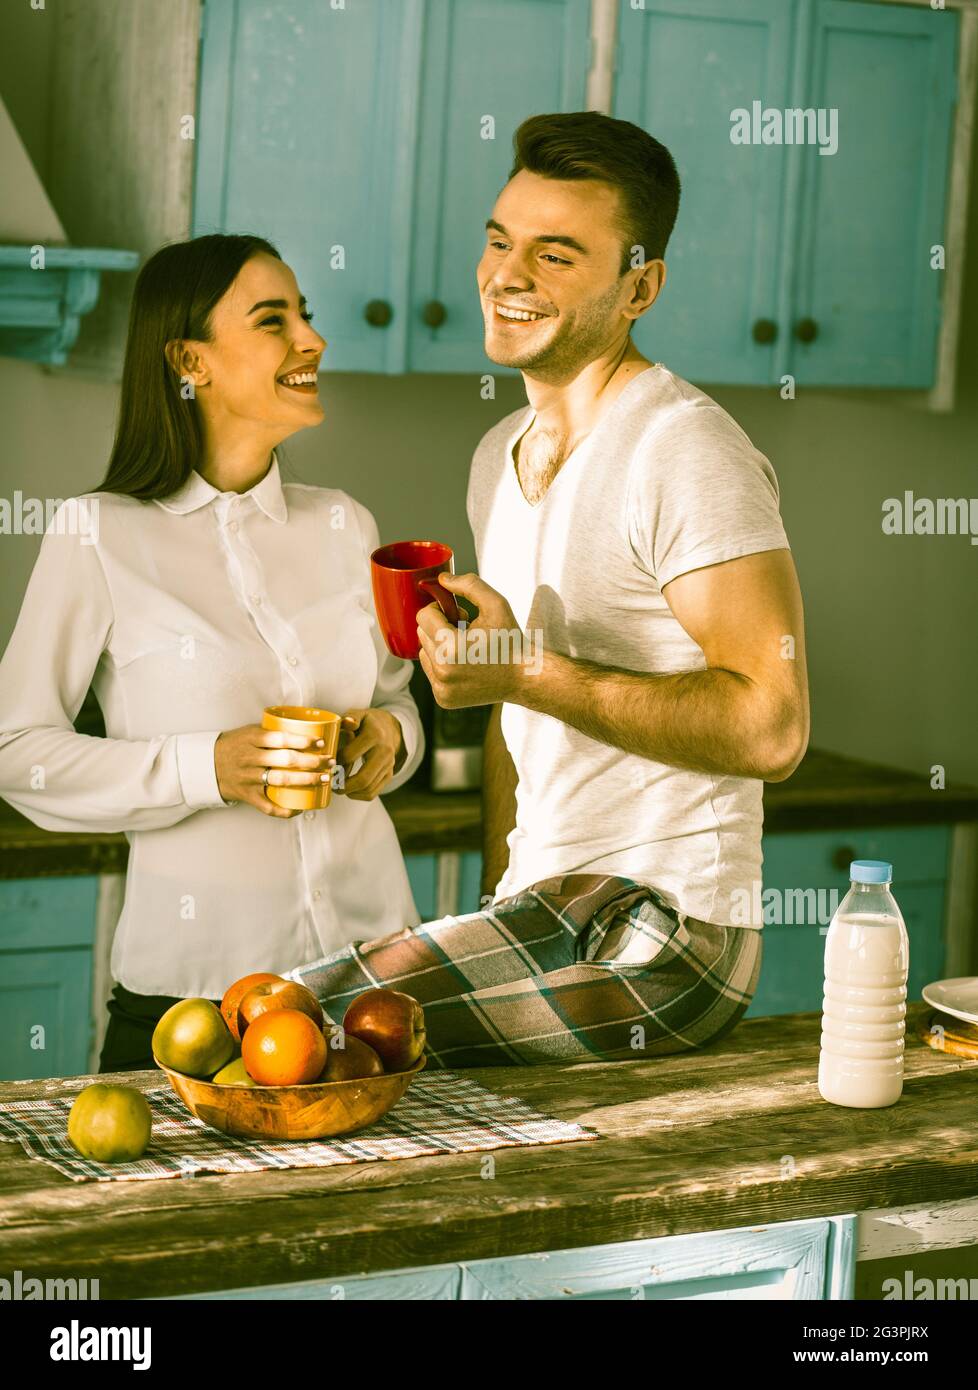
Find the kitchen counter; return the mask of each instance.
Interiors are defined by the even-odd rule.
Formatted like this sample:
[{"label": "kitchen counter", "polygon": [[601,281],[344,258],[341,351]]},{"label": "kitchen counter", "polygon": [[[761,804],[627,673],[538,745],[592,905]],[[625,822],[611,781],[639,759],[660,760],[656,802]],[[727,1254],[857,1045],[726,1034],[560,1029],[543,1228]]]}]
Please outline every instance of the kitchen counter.
[{"label": "kitchen counter", "polygon": [[[977,1063],[936,1052],[912,1035],[922,1005],[909,1007],[905,1093],[894,1108],[860,1111],[826,1105],[816,1091],[819,1014],[747,1019],[720,1043],[692,1054],[636,1062],[474,1069],[467,1074],[484,1086],[598,1131],[596,1141],[494,1150],[495,1177],[485,1180],[483,1152],[332,1167],[133,1182],[74,1183],[9,1142],[0,1142],[0,1277],[98,1278],[102,1299],[188,1294],[504,1256],[835,1215],[952,1202],[963,1245],[978,1229]],[[78,1081],[0,1082],[0,1103],[77,1090]],[[145,1089],[163,1081],[158,1072],[139,1072],[112,1078]],[[923,1245],[912,1221],[901,1228]]]},{"label": "kitchen counter", "polygon": [[[782,783],[764,785],[765,832],[911,824],[928,824],[978,820],[978,788],[954,784],[942,791],[934,791],[926,777],[812,748],[792,777]],[[97,874],[125,873],[129,844],[122,833],[67,833],[42,830],[0,800],[0,879]],[[436,793],[410,785],[384,798],[405,853],[450,852],[481,849],[480,792]]]}]

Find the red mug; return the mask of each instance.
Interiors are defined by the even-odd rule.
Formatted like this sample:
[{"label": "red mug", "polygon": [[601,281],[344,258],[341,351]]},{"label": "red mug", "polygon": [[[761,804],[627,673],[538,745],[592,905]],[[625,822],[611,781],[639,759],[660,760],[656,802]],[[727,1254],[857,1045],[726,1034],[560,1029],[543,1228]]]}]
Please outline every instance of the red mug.
[{"label": "red mug", "polygon": [[448,545],[432,541],[400,541],[378,548],[371,555],[372,584],[378,622],[388,648],[394,656],[415,660],[420,654],[420,644],[417,631],[417,613],[434,599],[450,622],[457,624],[463,617],[453,595],[438,582],[437,576],[442,573],[454,573],[454,553]]}]

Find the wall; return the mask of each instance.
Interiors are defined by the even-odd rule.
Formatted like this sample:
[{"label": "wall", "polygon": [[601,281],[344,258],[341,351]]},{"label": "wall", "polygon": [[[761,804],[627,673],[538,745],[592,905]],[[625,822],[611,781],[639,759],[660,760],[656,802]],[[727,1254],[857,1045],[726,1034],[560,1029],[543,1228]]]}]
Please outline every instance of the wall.
[{"label": "wall", "polygon": [[[931,415],[886,392],[803,392],[790,403],[771,390],[717,388],[712,392],[772,460],[780,478],[785,522],[798,565],[806,604],[813,704],[813,743],[926,774],[934,762],[946,766],[949,778],[978,783],[978,743],[974,735],[978,661],[978,549],[961,537],[887,537],[880,530],[881,501],[909,489],[929,498],[975,496],[978,449],[978,254],[972,254],[966,280],[958,407],[947,415]],[[461,569],[474,561],[464,510],[467,468],[473,446],[491,422],[524,403],[520,382],[501,378],[495,402],[481,401],[476,378],[420,376],[391,377],[335,375],[325,382],[326,421],[320,429],[293,437],[284,450],[296,479],[348,488],[376,513],[383,539],[416,534],[448,539],[457,546]],[[93,487],[101,476],[112,437],[116,387],[0,358],[0,417],[3,421],[0,497],[19,489],[32,496],[63,496]],[[0,57],[0,89],[40,170],[47,166],[49,36],[26,8],[8,28],[11,40]],[[0,646],[9,637],[37,546],[36,537],[4,538],[0,559]],[[971,175],[973,225],[978,229],[978,159]]]}]

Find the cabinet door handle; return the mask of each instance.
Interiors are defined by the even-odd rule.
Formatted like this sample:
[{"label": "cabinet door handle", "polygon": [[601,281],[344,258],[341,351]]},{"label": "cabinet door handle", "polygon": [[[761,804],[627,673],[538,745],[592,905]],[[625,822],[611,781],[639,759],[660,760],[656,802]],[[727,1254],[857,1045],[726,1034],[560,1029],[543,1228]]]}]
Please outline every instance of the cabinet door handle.
[{"label": "cabinet door handle", "polygon": [[376,327],[385,327],[392,321],[393,313],[391,305],[385,300],[371,300],[364,309],[364,317],[369,324]]},{"label": "cabinet door handle", "polygon": [[444,304],[437,300],[431,300],[425,306],[422,312],[422,317],[425,324],[432,328],[438,328],[444,323],[447,317],[447,312]]},{"label": "cabinet door handle", "polygon": [[760,344],[767,344],[776,340],[778,330],[777,325],[773,320],[765,318],[758,318],[752,326],[752,336],[754,341]]},{"label": "cabinet door handle", "polygon": [[859,857],[856,849],[850,846],[842,846],[835,849],[832,854],[832,863],[834,868],[841,872],[848,874],[851,863]]},{"label": "cabinet door handle", "polygon": [[795,326],[795,335],[798,340],[804,343],[810,343],[816,339],[818,332],[818,326],[815,320],[809,317],[806,317],[799,320]]}]

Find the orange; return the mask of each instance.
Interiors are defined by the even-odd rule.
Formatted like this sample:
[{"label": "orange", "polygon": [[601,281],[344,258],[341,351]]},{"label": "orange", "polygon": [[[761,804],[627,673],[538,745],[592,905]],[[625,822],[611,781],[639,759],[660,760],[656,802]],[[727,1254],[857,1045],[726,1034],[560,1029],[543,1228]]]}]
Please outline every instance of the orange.
[{"label": "orange", "polygon": [[322,1032],[308,1015],[298,1010],[282,1009],[260,1015],[249,1025],[242,1041],[242,1060],[248,1074],[258,1085],[279,1086],[298,1085],[315,1081],[323,1070],[327,1054],[327,1044]]},{"label": "orange", "polygon": [[238,1025],[238,1010],[241,999],[248,990],[260,983],[268,983],[280,980],[280,976],[268,973],[254,973],[241,978],[231,985],[224,994],[220,1009],[221,1014],[229,1030],[236,1041],[241,1041]]}]

